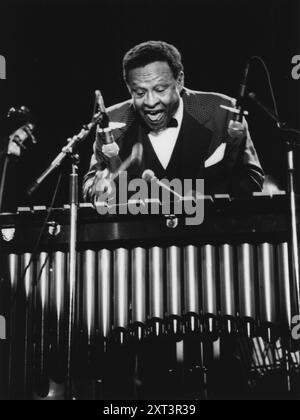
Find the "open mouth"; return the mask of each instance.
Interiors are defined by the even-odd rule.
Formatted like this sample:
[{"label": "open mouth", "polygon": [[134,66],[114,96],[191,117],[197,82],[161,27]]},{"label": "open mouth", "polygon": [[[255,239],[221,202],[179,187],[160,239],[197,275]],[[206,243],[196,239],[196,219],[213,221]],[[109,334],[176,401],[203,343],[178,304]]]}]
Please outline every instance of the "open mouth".
[{"label": "open mouth", "polygon": [[157,111],[146,111],[144,112],[147,119],[150,120],[151,123],[157,123],[161,122],[164,116],[164,111],[159,110]]}]

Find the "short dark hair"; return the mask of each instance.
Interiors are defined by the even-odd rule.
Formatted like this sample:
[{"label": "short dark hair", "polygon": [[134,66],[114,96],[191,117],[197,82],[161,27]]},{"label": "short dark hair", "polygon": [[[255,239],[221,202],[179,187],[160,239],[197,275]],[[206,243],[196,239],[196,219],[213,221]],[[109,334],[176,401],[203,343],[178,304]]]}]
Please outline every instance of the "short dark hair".
[{"label": "short dark hair", "polygon": [[128,75],[130,70],[145,66],[156,61],[162,61],[167,62],[171,69],[176,80],[183,68],[182,57],[180,53],[176,47],[172,45],[162,41],[148,41],[142,43],[135,46],[126,53],[123,59],[123,76],[125,81],[128,82]]}]

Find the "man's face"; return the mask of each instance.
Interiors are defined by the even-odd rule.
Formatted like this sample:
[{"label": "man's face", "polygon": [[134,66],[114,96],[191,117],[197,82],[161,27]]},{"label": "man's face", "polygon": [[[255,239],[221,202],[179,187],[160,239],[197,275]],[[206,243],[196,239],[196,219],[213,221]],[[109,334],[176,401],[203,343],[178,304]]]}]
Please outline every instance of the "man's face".
[{"label": "man's face", "polygon": [[127,86],[132,97],[135,108],[152,132],[153,131],[158,131],[165,128],[177,109],[179,104],[180,97],[180,93],[183,87],[184,79],[183,71],[176,80],[167,62],[157,61],[145,66],[130,70],[128,76],[128,82]]}]

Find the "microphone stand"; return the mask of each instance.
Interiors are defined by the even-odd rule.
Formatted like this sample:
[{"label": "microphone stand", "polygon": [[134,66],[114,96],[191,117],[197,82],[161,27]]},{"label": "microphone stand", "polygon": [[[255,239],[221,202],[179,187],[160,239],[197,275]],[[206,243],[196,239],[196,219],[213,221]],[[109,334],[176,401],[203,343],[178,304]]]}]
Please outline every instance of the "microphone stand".
[{"label": "microphone stand", "polygon": [[1,176],[0,185],[0,213],[2,212],[3,204],[4,190],[5,188],[6,178],[9,162],[9,157],[6,152]]},{"label": "microphone stand", "polygon": [[73,342],[73,338],[75,318],[75,298],[77,283],[77,226],[79,202],[78,191],[78,175],[79,155],[72,153],[71,157],[72,161],[72,169],[70,175],[70,182],[69,186],[70,190],[70,215],[69,260],[69,306],[68,329],[67,365],[67,379],[66,394],[65,396],[67,400],[72,400],[72,356],[71,351]]},{"label": "microphone stand", "polygon": [[66,400],[72,400],[72,347],[74,335],[75,313],[75,297],[77,285],[77,227],[79,202],[78,191],[78,174],[79,156],[74,151],[79,142],[86,138],[94,126],[99,123],[99,119],[101,118],[101,114],[95,114],[91,122],[83,127],[79,134],[68,140],[68,144],[62,150],[50,165],[32,185],[28,190],[28,194],[31,195],[54,169],[60,166],[67,156],[71,156],[72,164],[72,169],[70,175],[69,191],[70,193],[70,215],[69,252],[69,267],[68,271],[69,287],[69,304],[67,350],[67,376],[65,394]]},{"label": "microphone stand", "polygon": [[[295,149],[297,145],[300,145],[300,131],[296,129],[286,127],[286,123],[281,121],[278,116],[271,110],[259,101],[254,93],[250,93],[248,96],[266,113],[276,122],[279,129],[291,137],[285,140],[287,155],[287,180],[288,198],[289,230],[289,240],[288,244],[290,265],[289,272],[291,280],[290,284],[293,291],[296,292],[296,308],[297,314],[300,314],[300,285],[299,262],[299,247],[297,226],[298,226],[297,206],[296,199],[295,172]],[[290,374],[290,367],[289,356],[287,353],[286,367],[287,365],[288,384],[287,382],[289,392],[291,391]],[[293,314],[291,312],[291,319]],[[290,326],[289,325],[291,331],[291,324]]]}]

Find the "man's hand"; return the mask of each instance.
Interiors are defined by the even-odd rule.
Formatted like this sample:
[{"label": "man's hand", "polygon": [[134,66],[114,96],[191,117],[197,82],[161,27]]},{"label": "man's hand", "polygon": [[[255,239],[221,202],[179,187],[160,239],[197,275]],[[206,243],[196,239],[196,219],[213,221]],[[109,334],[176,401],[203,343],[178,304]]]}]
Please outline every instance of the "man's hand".
[{"label": "man's hand", "polygon": [[92,190],[93,190],[94,202],[105,201],[114,194],[115,189],[113,180],[111,178],[111,172],[107,169],[105,169],[105,170],[97,172],[94,180]]},{"label": "man's hand", "polygon": [[119,146],[114,142],[113,142],[109,144],[104,144],[102,147],[102,152],[106,157],[111,158],[117,156],[118,156],[119,152]]}]

